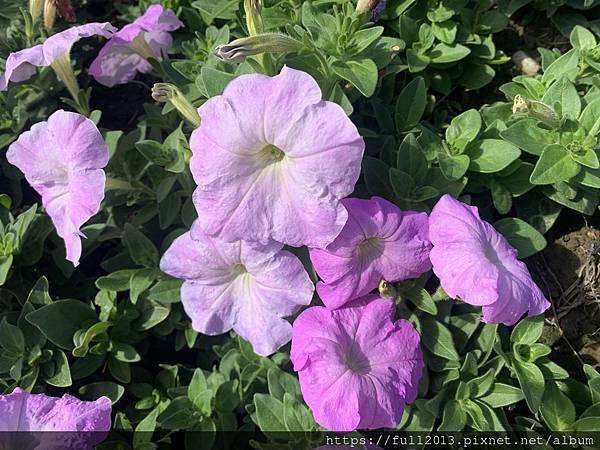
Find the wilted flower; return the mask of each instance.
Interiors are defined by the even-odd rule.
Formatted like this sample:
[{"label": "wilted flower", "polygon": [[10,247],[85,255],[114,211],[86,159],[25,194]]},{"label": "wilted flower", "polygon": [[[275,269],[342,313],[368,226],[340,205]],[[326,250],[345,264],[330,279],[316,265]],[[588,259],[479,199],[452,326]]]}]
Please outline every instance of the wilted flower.
[{"label": "wilted flower", "polygon": [[50,36],[44,43],[10,54],[7,59],[5,72],[0,75],[0,91],[6,90],[9,82],[19,82],[27,80],[34,75],[37,67],[52,66],[73,97],[77,98],[79,90],[71,65],[70,52],[73,45],[81,39],[97,35],[108,38],[117,30],[109,23],[90,23],[80,26],[76,26]]},{"label": "wilted flower", "polygon": [[47,121],[34,124],[29,131],[21,134],[17,141],[12,144],[7,153],[7,160],[23,172],[28,183],[41,195],[43,204],[54,224],[58,234],[65,242],[67,259],[78,265],[82,249],[79,228],[91,217],[97,213],[104,195],[105,177],[103,169],[108,164],[108,149],[94,123],[80,114],[59,110],[52,114]]},{"label": "wilted flower", "polygon": [[[28,448],[51,449],[62,449],[73,448],[90,450],[105,439],[111,425],[111,400],[106,397],[102,397],[95,401],[82,401],[67,394],[60,398],[48,396],[43,394],[31,394],[17,388],[10,394],[0,396],[0,432],[18,432],[22,435],[26,432],[55,432],[34,435],[42,441]],[[0,436],[0,440],[13,437],[23,438],[15,433],[10,433],[6,436]]]},{"label": "wilted flower", "polygon": [[417,277],[431,269],[429,254],[431,245],[428,239],[428,219],[426,214],[411,211],[403,212],[393,204],[381,198],[374,197],[369,200],[357,199],[345,199],[341,201],[348,211],[348,220],[338,237],[324,249],[310,249],[310,257],[315,269],[323,281],[318,283],[317,292],[327,307],[336,308],[355,298],[363,296],[378,287],[381,280],[393,282]]},{"label": "wilted flower", "polygon": [[303,311],[294,322],[291,352],[291,359],[298,374],[303,397],[319,424],[332,431],[350,431],[360,428],[396,427],[400,421],[405,404],[413,402],[417,395],[418,385],[424,364],[419,344],[420,340],[418,333],[407,320],[394,321],[395,307],[394,302],[370,294],[335,310],[314,306]]},{"label": "wilted flower", "polygon": [[219,236],[226,241],[246,240],[267,243],[272,240],[295,246],[325,247],[339,234],[347,219],[347,212],[339,200],[352,192],[360,172],[364,143],[355,126],[337,104],[321,100],[321,92],[314,78],[303,72],[285,67],[278,76],[270,77],[258,74],[242,75],[230,82],[222,95],[211,98],[199,108],[202,125],[193,132],[190,143],[193,154],[190,167],[198,187],[194,194],[194,202],[199,215],[199,223],[206,233]]},{"label": "wilted flower", "polygon": [[429,236],[433,246],[430,255],[434,273],[439,277],[442,287],[450,297],[458,298],[470,304],[482,306],[483,322],[513,325],[526,311],[530,317],[543,313],[550,305],[541,291],[533,281],[525,264],[517,259],[517,251],[488,223],[480,219],[477,208],[465,204],[445,194],[433,209],[429,223]]},{"label": "wilted flower", "polygon": [[172,276],[186,280],[181,289],[181,298],[185,311],[192,320],[194,330],[210,335],[222,334],[232,329],[252,344],[254,351],[258,354],[268,357],[291,339],[291,324],[282,318],[294,314],[303,305],[310,304],[314,288],[300,260],[291,253],[281,250],[282,245],[274,243],[264,246],[258,246],[242,242],[228,243],[207,236],[200,229],[194,229],[194,240],[189,232],[177,238],[163,256],[160,265],[162,271]]},{"label": "wilted flower", "polygon": [[155,101],[162,103],[170,102],[188,122],[196,128],[200,125],[200,118],[197,109],[190,103],[179,89],[175,85],[168,83],[154,83],[152,90],[152,96]]},{"label": "wilted flower", "polygon": [[171,10],[165,9],[159,4],[152,4],[146,12],[132,23],[125,26],[119,31],[107,42],[89,68],[89,73],[100,83],[106,86],[111,87],[117,84],[123,84],[133,80],[138,72],[147,73],[153,69],[147,59],[163,60],[172,44],[171,32],[183,26],[183,24]]}]

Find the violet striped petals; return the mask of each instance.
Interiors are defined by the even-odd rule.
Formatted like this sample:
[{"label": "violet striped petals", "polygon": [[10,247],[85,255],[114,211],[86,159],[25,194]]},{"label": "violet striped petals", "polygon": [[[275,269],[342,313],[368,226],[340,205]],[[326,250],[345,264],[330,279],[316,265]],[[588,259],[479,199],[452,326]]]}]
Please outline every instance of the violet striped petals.
[{"label": "violet striped petals", "polygon": [[230,242],[240,239],[265,243],[272,240],[290,245],[323,248],[333,241],[346,223],[347,213],[340,200],[351,193],[360,173],[364,143],[355,126],[337,104],[321,100],[321,91],[313,78],[304,72],[284,67],[279,75],[273,77],[257,74],[241,75],[229,83],[223,94],[210,99],[200,107],[201,126],[193,132],[190,144],[193,154],[190,163],[191,171],[198,186],[193,197],[199,216],[198,223],[205,233]]},{"label": "violet striped petals", "polygon": [[193,234],[189,232],[177,238],[163,256],[160,265],[162,271],[172,276],[185,280],[181,290],[181,298],[186,313],[192,320],[192,325],[195,330],[208,335],[222,334],[232,329],[251,344],[258,355],[268,356],[291,340],[292,326],[283,318],[296,313],[301,307],[311,302],[314,287],[299,259],[290,252],[281,250],[282,245],[274,243],[264,246],[244,242],[228,243],[211,237],[195,229]]},{"label": "violet striped petals", "polygon": [[326,306],[330,308],[338,308],[353,299],[366,295],[378,286],[380,280],[395,282],[418,277],[432,268],[428,256],[431,246],[428,237],[428,218],[425,213],[402,211],[392,203],[377,197],[368,200],[349,198],[341,201],[348,212],[348,220],[338,237],[324,249],[310,249],[310,257],[316,271],[323,281],[318,283],[317,291]]},{"label": "violet striped petals", "polygon": [[482,306],[483,321],[489,323],[502,323],[506,325],[514,325],[526,312],[530,317],[543,313],[550,305],[532,278],[525,264],[517,259],[517,251],[488,223],[480,219],[477,208],[463,203],[445,194],[434,207],[430,217],[429,236],[433,246],[430,256],[434,272],[440,280],[442,287],[450,297],[457,298],[474,305]]},{"label": "violet striped petals", "polygon": [[22,134],[10,147],[7,153],[7,160],[22,171],[27,181],[42,197],[42,203],[56,228],[58,234],[65,242],[67,259],[77,266],[81,255],[82,248],[80,227],[89,219],[98,212],[104,196],[105,176],[103,169],[108,164],[108,149],[94,123],[80,114],[59,110],[52,114],[47,121],[34,124],[29,131]]},{"label": "violet striped petals", "polygon": [[152,4],[146,12],[132,23],[125,26],[112,37],[101,50],[89,68],[89,73],[100,83],[109,87],[119,84],[123,84],[133,80],[138,73],[149,73],[153,68],[146,59],[153,58],[159,60],[165,58],[172,44],[171,32],[183,26],[173,11],[164,8],[158,4]]},{"label": "violet striped petals", "polygon": [[68,56],[73,45],[81,39],[94,36],[99,36],[107,38],[111,37],[116,30],[110,23],[91,23],[83,25],[72,27],[49,37],[44,43],[10,54],[7,59],[4,73],[0,74],[0,91],[7,90],[9,82],[22,82],[32,77],[35,73],[37,67],[45,67],[51,65],[60,58]]},{"label": "violet striped petals", "polygon": [[109,398],[102,397],[95,401],[82,401],[65,393],[61,398],[48,396],[44,394],[31,394],[17,388],[10,394],[0,396],[0,432],[56,432],[35,435],[43,441],[35,448],[56,449],[76,448],[90,450],[105,439],[111,425],[111,402]]},{"label": "violet striped petals", "polygon": [[379,298],[375,295],[368,295],[345,305],[341,309],[332,310],[322,307],[312,307],[303,311],[294,322],[291,352],[291,359],[299,377],[303,397],[312,412],[317,423],[330,430],[339,432],[386,427],[395,427],[399,424],[405,405],[415,401],[424,364],[420,344],[420,337],[410,322],[403,320],[394,321],[395,305],[391,300]]}]

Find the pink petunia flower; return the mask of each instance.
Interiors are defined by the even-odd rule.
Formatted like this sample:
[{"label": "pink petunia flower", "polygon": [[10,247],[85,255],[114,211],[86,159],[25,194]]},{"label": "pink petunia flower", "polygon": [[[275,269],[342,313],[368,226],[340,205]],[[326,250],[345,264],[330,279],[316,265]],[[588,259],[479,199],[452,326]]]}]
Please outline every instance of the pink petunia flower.
[{"label": "pink petunia flower", "polygon": [[366,295],[378,286],[381,279],[391,282],[399,281],[417,277],[431,269],[429,254],[431,245],[428,239],[428,218],[426,214],[411,211],[403,212],[393,204],[381,198],[374,197],[368,200],[356,199],[345,199],[341,201],[348,212],[348,220],[338,237],[324,249],[310,249],[310,257],[315,269],[323,281],[317,284],[317,292],[327,307],[338,308],[353,299]]},{"label": "pink petunia flower", "polygon": [[59,110],[52,114],[47,121],[34,124],[29,131],[21,134],[17,141],[12,144],[7,153],[7,160],[20,169],[28,182],[41,196],[43,205],[55,226],[58,234],[65,242],[67,259],[77,267],[82,249],[79,228],[91,217],[99,211],[100,204],[104,197],[105,175],[102,169],[108,164],[108,149],[94,123],[80,114]]},{"label": "pink petunia flower", "polygon": [[[68,64],[70,70],[70,61],[69,57],[72,46],[81,39],[97,35],[108,38],[117,30],[109,23],[91,23],[80,26],[76,26],[55,34],[46,39],[44,43],[10,54],[7,59],[5,72],[0,75],[0,91],[7,90],[9,82],[22,82],[32,77],[35,73],[37,67],[55,66]],[[60,66],[57,71],[62,76],[64,71]],[[65,84],[71,81],[62,79]]]},{"label": "pink petunia flower", "polygon": [[[10,394],[0,396],[0,432],[13,432],[0,436],[0,443],[5,439],[15,439],[19,442],[27,442],[27,432],[54,432],[52,433],[35,433],[36,442],[24,448],[62,449],[73,448],[90,450],[105,439],[111,426],[111,400],[106,397],[102,397],[95,401],[82,401],[67,394],[60,398],[52,397],[42,394],[31,394],[17,388]],[[17,448],[10,445],[5,448]]]},{"label": "pink petunia flower", "polygon": [[339,234],[347,219],[347,213],[340,200],[352,192],[360,172],[364,143],[355,126],[337,104],[321,100],[321,91],[313,78],[304,72],[284,67],[279,75],[270,77],[258,74],[242,75],[230,82],[222,95],[211,98],[199,108],[202,124],[192,133],[191,146],[193,153],[190,164],[191,170],[198,187],[194,194],[194,202],[199,214],[199,225],[207,233],[227,241],[245,240],[266,243],[273,240],[293,246],[325,247]]},{"label": "pink petunia flower", "polygon": [[430,256],[434,272],[440,280],[442,287],[450,297],[458,298],[470,304],[482,306],[483,321],[489,323],[501,323],[513,326],[526,311],[530,317],[543,313],[550,305],[541,291],[533,281],[525,264],[517,259],[517,251],[488,223],[480,219],[477,208],[465,204],[445,194],[435,206],[431,214],[429,224],[429,236],[433,246]]},{"label": "pink petunia flower", "polygon": [[291,324],[282,318],[296,313],[301,306],[309,304],[312,298],[314,287],[299,259],[291,253],[281,250],[282,245],[274,243],[265,246],[255,245],[243,242],[227,243],[206,235],[200,230],[195,230],[193,240],[189,232],[177,238],[163,256],[160,265],[162,271],[172,276],[186,280],[181,289],[181,298],[185,311],[191,318],[194,329],[207,335],[218,335],[233,329],[243,338],[251,343],[256,353],[265,356],[272,354],[291,339]]},{"label": "pink petunia flower", "polygon": [[148,63],[147,59],[163,60],[172,44],[171,32],[183,26],[183,24],[171,10],[165,9],[159,4],[152,4],[146,12],[132,23],[125,26],[119,31],[107,42],[89,68],[89,73],[100,83],[109,87],[119,84],[123,84],[133,80],[138,72],[147,73],[152,70],[152,66]]},{"label": "pink petunia flower", "polygon": [[393,321],[396,307],[391,300],[381,298],[375,295],[367,295],[336,310],[313,306],[303,311],[294,322],[291,353],[294,370],[298,372],[303,397],[312,411],[317,423],[332,431],[349,431],[368,428],[395,427],[399,424],[405,404],[413,402],[417,395],[418,385],[424,366],[418,333],[407,320]]}]

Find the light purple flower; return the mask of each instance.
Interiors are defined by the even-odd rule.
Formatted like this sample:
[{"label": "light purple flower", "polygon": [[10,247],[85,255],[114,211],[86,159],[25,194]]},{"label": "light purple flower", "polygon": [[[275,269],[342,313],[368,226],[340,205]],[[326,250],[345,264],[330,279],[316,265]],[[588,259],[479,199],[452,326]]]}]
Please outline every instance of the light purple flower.
[{"label": "light purple flower", "polygon": [[375,295],[368,295],[335,310],[314,306],[303,311],[294,322],[291,352],[291,359],[298,374],[303,397],[319,424],[332,431],[349,431],[368,428],[395,427],[399,424],[405,404],[413,402],[417,397],[418,384],[424,367],[418,332],[407,320],[394,321],[395,305],[391,300],[381,298]]},{"label": "light purple flower", "polygon": [[146,12],[132,23],[125,26],[119,31],[107,42],[89,68],[89,73],[100,83],[106,86],[111,87],[117,84],[123,84],[133,80],[138,72],[147,73],[152,70],[152,66],[147,62],[148,58],[163,60],[172,44],[171,32],[183,26],[173,11],[164,8],[158,4],[152,4]]},{"label": "light purple flower", "polygon": [[58,234],[65,242],[67,259],[77,267],[82,249],[79,228],[91,217],[99,211],[100,204],[104,197],[105,175],[102,169],[108,164],[108,149],[94,123],[80,114],[59,110],[52,114],[47,121],[34,124],[29,131],[21,134],[17,141],[12,144],[7,153],[7,160],[23,172],[28,183],[41,195],[43,205],[55,225]]},{"label": "light purple flower", "polygon": [[533,281],[525,264],[517,259],[517,251],[488,223],[480,219],[477,208],[465,204],[445,194],[434,207],[430,217],[429,228],[429,236],[433,246],[430,256],[434,272],[440,280],[442,287],[450,297],[460,299],[470,304],[482,306],[483,321],[489,323],[501,323],[513,326],[526,311],[530,317],[543,313],[550,305],[541,291]]},{"label": "light purple flower", "polygon": [[266,243],[273,240],[294,246],[326,247],[339,234],[347,219],[347,213],[340,200],[352,192],[360,172],[364,143],[355,126],[337,104],[321,100],[321,91],[313,78],[304,72],[284,67],[279,75],[270,77],[258,74],[242,75],[230,82],[222,95],[211,98],[200,107],[201,126],[192,133],[191,146],[193,153],[190,164],[191,170],[198,187],[194,194],[194,202],[199,214],[199,224],[206,233],[228,241],[245,240]]},{"label": "light purple flower", "polygon": [[109,23],[90,23],[80,26],[76,26],[55,34],[46,39],[44,43],[10,54],[7,59],[5,72],[0,75],[0,91],[6,90],[9,82],[20,82],[28,79],[35,74],[36,67],[44,67],[52,65],[60,58],[68,56],[73,45],[81,39],[97,35],[108,38],[117,30]]},{"label": "light purple flower", "polygon": [[308,305],[312,298],[314,287],[299,259],[290,252],[281,250],[282,246],[276,242],[263,246],[250,244],[245,242],[227,243],[206,235],[200,230],[195,230],[193,240],[189,232],[177,238],[163,256],[160,265],[162,271],[172,276],[186,280],[181,289],[181,298],[185,311],[192,320],[194,330],[210,335],[218,335],[233,329],[243,338],[251,343],[256,353],[265,356],[272,354],[291,339],[291,324],[282,318],[296,313],[302,305]]},{"label": "light purple flower", "polygon": [[[35,438],[42,441],[28,448],[59,449],[63,450],[68,448],[91,449],[104,440],[111,426],[111,400],[106,397],[102,397],[95,401],[82,401],[67,394],[60,398],[52,397],[42,394],[31,394],[17,388],[10,394],[0,396],[0,432],[56,432],[54,433],[35,434]],[[15,436],[24,440],[27,436]],[[10,433],[13,437],[17,433]]]},{"label": "light purple flower", "polygon": [[345,198],[342,202],[348,212],[348,220],[338,237],[324,249],[310,249],[310,257],[315,269],[323,281],[317,284],[317,292],[327,307],[336,309],[349,301],[367,294],[377,287],[381,279],[392,282],[418,277],[432,268],[428,257],[431,245],[428,239],[428,218],[426,214],[411,211],[403,212],[393,204],[381,198],[374,197],[369,200]]}]

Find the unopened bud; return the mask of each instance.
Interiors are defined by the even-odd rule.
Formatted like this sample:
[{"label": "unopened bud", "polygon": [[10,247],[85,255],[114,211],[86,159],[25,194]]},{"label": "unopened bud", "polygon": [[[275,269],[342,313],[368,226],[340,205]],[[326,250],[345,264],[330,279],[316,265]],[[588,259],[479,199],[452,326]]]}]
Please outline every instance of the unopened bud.
[{"label": "unopened bud", "polygon": [[385,0],[359,0],[356,7],[356,12],[361,13],[370,13],[371,20],[377,20],[385,8]]},{"label": "unopened bud", "polygon": [[32,18],[34,22],[41,16],[44,8],[44,1],[46,0],[30,0],[29,3],[29,11]]},{"label": "unopened bud", "polygon": [[381,280],[378,287],[379,293],[381,297],[386,298],[395,299],[397,296],[397,291],[394,285],[384,280]]},{"label": "unopened bud", "polygon": [[197,129],[200,125],[200,117],[196,108],[189,102],[178,88],[172,84],[168,83],[155,83],[152,89],[152,98],[156,101],[162,103],[170,102],[187,121]]},{"label": "unopened bud", "polygon": [[261,12],[262,12],[262,0],[244,0],[244,8],[246,16],[246,21],[248,32],[250,36],[254,36],[262,33],[264,28],[263,23]]},{"label": "unopened bud", "polygon": [[53,29],[56,18],[57,10],[56,6],[52,0],[46,0],[44,4],[44,13],[43,18],[44,22],[44,26],[49,33]]},{"label": "unopened bud", "polygon": [[513,114],[520,113],[525,113],[553,128],[558,128],[561,123],[560,117],[552,107],[544,103],[537,101],[527,99],[520,95],[516,95],[513,102],[513,109],[512,107]]},{"label": "unopened bud", "polygon": [[265,53],[291,53],[298,52],[304,48],[303,44],[299,41],[286,35],[278,33],[265,33],[263,34],[237,39],[226,45],[220,45],[214,49],[214,54],[221,60],[228,63],[241,63],[249,56]]}]

